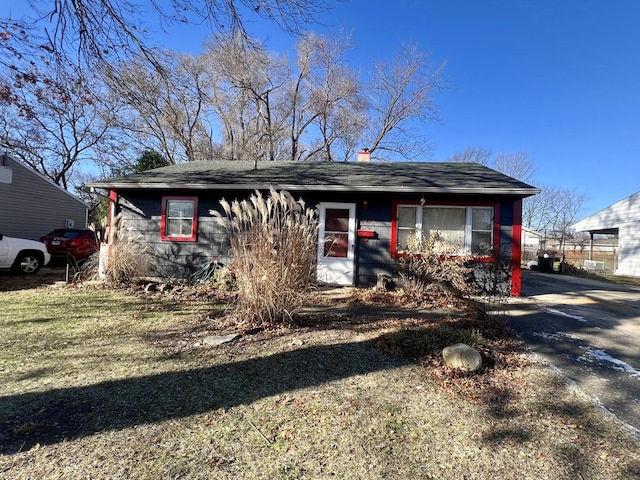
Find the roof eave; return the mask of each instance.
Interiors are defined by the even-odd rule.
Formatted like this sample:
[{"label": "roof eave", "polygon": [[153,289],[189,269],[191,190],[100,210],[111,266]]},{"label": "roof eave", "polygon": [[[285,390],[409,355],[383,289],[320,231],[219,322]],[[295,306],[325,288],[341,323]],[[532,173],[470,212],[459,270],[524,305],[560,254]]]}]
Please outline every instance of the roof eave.
[{"label": "roof eave", "polygon": [[198,183],[142,183],[120,182],[97,182],[88,184],[89,187],[119,190],[143,189],[148,190],[170,190],[174,189],[193,190],[242,190],[247,191],[262,190],[273,187],[277,190],[302,191],[364,192],[417,193],[421,194],[434,193],[465,194],[487,194],[487,192],[503,195],[530,196],[539,193],[541,189],[531,188],[507,188],[473,187],[469,188],[461,187],[430,187],[366,185],[330,185],[322,184],[318,185],[278,184],[220,184]]}]

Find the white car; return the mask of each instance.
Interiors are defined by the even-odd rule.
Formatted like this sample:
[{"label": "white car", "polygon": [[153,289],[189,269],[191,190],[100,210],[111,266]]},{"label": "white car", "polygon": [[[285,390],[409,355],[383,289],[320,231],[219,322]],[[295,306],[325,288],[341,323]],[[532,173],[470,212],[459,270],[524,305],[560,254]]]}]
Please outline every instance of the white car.
[{"label": "white car", "polygon": [[0,233],[0,270],[10,270],[15,273],[34,274],[38,272],[42,266],[47,265],[51,258],[44,243],[36,241],[5,236]]}]

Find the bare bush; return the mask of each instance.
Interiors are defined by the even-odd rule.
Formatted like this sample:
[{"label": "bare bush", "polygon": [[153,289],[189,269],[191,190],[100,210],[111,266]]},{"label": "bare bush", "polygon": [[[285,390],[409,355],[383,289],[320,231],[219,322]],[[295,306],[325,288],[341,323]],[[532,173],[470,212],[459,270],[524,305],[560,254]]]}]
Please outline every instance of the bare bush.
[{"label": "bare bush", "polygon": [[435,289],[445,294],[460,297],[470,295],[473,291],[472,273],[474,269],[469,265],[473,257],[467,254],[460,254],[460,248],[456,245],[443,241],[437,231],[427,239],[416,237],[410,241],[406,253],[398,260],[398,270],[403,282],[405,291],[418,295],[429,289]]},{"label": "bare bush", "polygon": [[494,317],[505,317],[508,311],[507,307],[511,292],[512,271],[510,255],[500,254],[491,259],[491,261],[479,263],[475,265],[473,275],[475,288],[474,293],[479,300],[486,305],[487,313]]},{"label": "bare bush", "polygon": [[71,266],[74,270],[73,281],[75,283],[94,280],[99,280],[99,270],[100,256],[98,252],[96,252],[88,257],[85,261],[80,264],[76,262]]},{"label": "bare bush", "polygon": [[105,280],[115,283],[131,283],[137,278],[147,276],[152,273],[152,265],[149,247],[143,242],[133,237],[127,228],[121,215],[117,215],[109,229],[107,236],[107,242],[109,250],[108,259],[105,271]]},{"label": "bare bush", "polygon": [[318,223],[316,211],[306,207],[302,200],[296,201],[288,192],[271,189],[267,198],[257,191],[246,200],[229,202],[223,199],[220,203],[224,212],[210,211],[226,229],[234,259],[229,267],[235,276],[238,292],[237,312],[244,321],[256,326],[287,322],[302,305],[310,287],[315,264]]}]

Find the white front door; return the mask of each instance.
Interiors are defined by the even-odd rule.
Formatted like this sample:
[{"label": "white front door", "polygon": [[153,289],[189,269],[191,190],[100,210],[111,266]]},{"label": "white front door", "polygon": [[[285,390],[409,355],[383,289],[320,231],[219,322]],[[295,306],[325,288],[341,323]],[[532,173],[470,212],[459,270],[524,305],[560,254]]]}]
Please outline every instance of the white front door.
[{"label": "white front door", "polygon": [[355,214],[356,208],[355,203],[330,203],[320,203],[320,220],[318,250],[317,278],[320,283],[342,285],[353,285],[355,276],[355,256],[356,222]]}]

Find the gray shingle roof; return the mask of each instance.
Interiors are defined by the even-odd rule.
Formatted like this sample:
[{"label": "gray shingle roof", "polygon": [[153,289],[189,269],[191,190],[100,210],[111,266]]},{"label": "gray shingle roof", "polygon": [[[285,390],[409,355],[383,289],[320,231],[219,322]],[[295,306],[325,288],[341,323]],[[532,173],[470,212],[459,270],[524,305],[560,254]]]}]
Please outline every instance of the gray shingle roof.
[{"label": "gray shingle roof", "polygon": [[181,189],[252,190],[272,187],[292,191],[346,191],[475,194],[499,194],[525,197],[538,193],[539,189],[491,169],[474,163],[402,162],[259,162],[257,170],[251,161],[199,161],[164,167],[140,173],[89,183],[89,187],[124,190],[135,189]]}]

